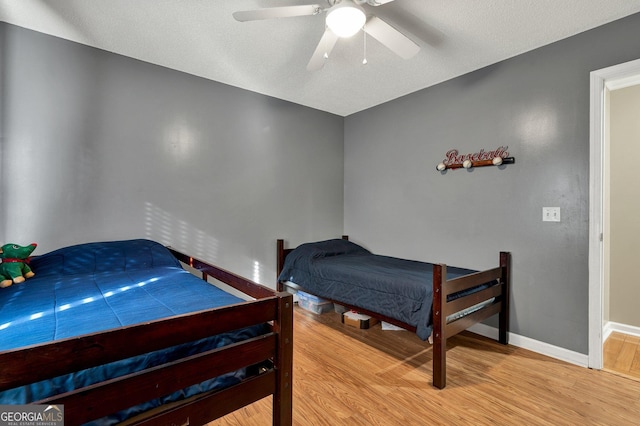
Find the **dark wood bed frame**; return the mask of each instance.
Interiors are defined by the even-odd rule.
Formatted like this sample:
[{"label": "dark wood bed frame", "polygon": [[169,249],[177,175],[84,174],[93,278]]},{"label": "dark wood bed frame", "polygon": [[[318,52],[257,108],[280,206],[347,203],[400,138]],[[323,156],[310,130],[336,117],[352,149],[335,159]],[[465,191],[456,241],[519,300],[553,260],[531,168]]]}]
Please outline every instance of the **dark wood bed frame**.
[{"label": "dark wood bed frame", "polygon": [[[446,264],[434,264],[433,273],[433,384],[436,388],[443,389],[446,385],[446,340],[475,324],[497,314],[499,315],[499,334],[498,341],[503,344],[508,344],[509,317],[510,258],[510,252],[500,252],[499,267],[475,273],[450,280],[446,279]],[[416,327],[371,311],[339,301],[333,301],[346,307],[414,332]],[[495,296],[495,302],[457,320],[447,323],[446,318],[450,315],[475,305]],[[494,280],[499,280],[499,284],[461,298],[447,302],[447,296],[457,292],[475,287]],[[277,271],[278,277],[282,271],[286,256],[295,249],[285,248],[283,239],[277,239]],[[301,286],[278,281],[278,291],[284,291],[286,286],[305,291]],[[348,240],[348,236],[342,236],[343,239]]]},{"label": "dark wood bed frame", "polygon": [[138,372],[113,379],[34,403],[41,404],[64,405],[65,424],[78,425],[241,368],[248,367],[248,377],[237,385],[218,391],[213,391],[151,410],[126,422],[128,424],[151,425],[201,425],[273,394],[273,425],[292,425],[292,394],[293,300],[291,294],[275,291],[227,271],[170,249],[180,261],[201,272],[203,279],[213,278],[241,291],[255,300],[234,305],[177,316],[150,322],[13,350],[0,352],[0,391],[5,390],[144,353],[261,323],[270,323],[270,331],[257,337]]}]

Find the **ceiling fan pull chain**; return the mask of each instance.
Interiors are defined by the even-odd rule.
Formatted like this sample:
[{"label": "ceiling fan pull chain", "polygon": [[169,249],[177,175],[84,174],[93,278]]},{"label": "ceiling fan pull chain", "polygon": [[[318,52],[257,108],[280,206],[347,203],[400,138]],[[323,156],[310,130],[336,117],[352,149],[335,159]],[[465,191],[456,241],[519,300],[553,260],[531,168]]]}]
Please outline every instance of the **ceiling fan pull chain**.
[{"label": "ceiling fan pull chain", "polygon": [[[364,43],[364,52],[363,56],[364,56],[362,63],[364,65],[366,65],[368,62],[366,56],[366,43],[367,33],[364,31],[363,30],[364,39],[363,37]],[[364,26],[363,29],[364,30]]]}]

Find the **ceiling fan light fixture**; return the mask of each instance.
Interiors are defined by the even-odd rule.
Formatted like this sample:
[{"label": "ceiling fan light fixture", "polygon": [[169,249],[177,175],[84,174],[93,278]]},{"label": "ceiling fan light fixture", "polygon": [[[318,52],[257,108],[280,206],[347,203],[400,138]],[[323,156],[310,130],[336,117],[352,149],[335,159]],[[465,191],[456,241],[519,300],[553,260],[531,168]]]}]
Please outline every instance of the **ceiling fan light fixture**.
[{"label": "ceiling fan light fixture", "polygon": [[364,25],[366,21],[366,16],[363,9],[351,1],[342,1],[342,2],[332,7],[328,13],[326,19],[326,24],[333,33],[342,38],[347,38],[356,34]]}]

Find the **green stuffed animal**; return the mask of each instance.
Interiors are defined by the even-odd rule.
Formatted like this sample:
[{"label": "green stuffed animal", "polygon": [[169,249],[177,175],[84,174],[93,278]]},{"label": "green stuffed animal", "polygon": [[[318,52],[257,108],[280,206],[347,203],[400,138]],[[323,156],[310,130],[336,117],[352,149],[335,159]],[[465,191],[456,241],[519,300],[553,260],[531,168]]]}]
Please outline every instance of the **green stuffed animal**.
[{"label": "green stuffed animal", "polygon": [[24,282],[26,278],[32,278],[35,274],[28,265],[30,255],[37,246],[36,242],[28,246],[21,246],[14,244],[6,244],[0,248],[0,259],[2,259],[2,263],[0,263],[0,278],[3,278],[0,282],[0,287],[5,288],[10,286],[14,283],[18,284]]}]

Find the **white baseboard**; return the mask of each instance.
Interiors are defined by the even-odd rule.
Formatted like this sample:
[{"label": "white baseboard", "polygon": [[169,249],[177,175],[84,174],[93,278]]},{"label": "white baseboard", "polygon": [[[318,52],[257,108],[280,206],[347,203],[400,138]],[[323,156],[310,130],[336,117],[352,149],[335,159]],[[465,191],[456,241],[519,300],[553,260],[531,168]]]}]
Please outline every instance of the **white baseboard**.
[{"label": "white baseboard", "polygon": [[635,336],[640,337],[640,327],[608,321],[605,325],[603,329],[603,341],[606,341],[612,332],[618,332],[623,334]]},{"label": "white baseboard", "polygon": [[[588,355],[583,354],[542,342],[526,337],[515,334],[510,332],[508,336],[508,342],[512,345],[573,364],[584,367],[588,367],[588,363],[589,359]],[[469,331],[490,338],[498,340],[499,331],[497,328],[480,323],[470,326]]]}]

